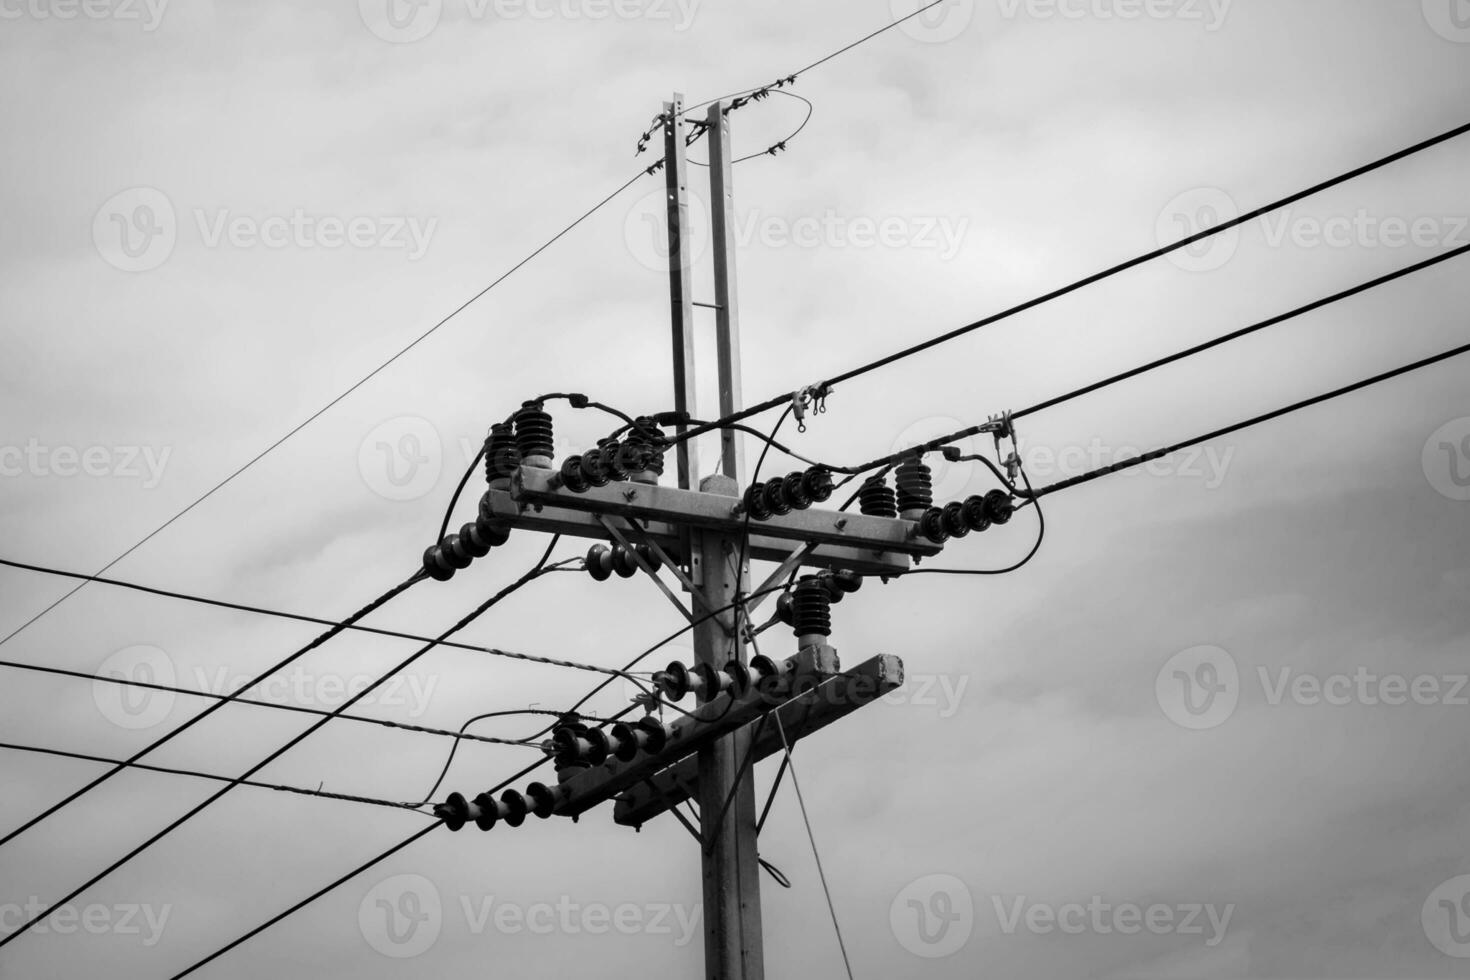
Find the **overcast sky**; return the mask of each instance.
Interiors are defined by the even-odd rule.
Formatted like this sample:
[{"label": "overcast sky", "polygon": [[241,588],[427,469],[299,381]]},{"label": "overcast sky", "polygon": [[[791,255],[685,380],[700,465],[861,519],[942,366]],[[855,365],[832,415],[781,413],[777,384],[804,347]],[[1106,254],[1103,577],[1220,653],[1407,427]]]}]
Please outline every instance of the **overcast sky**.
[{"label": "overcast sky", "polygon": [[[1470,373],[1457,360],[1046,500],[1046,544],[1031,566],[1005,577],[874,582],[836,609],[832,641],[849,665],[882,651],[905,659],[907,690],[801,742],[795,764],[857,977],[1462,977],[1470,943],[1465,671],[1470,633]],[[656,157],[633,155],[639,134],[676,89],[696,101],[773,80],[914,9],[913,0],[616,0],[336,0],[312,5],[218,0],[0,0],[1,198],[0,557],[93,572],[386,359]],[[746,400],[791,390],[1005,307],[1468,121],[1470,5],[1463,0],[957,0],[798,79],[815,115],[784,153],[736,169]],[[412,573],[485,426],[537,392],[577,390],[636,412],[670,408],[667,283],[654,233],[663,179],[644,177],[561,242],[114,569],[120,578],[337,619]],[[805,454],[850,463],[1039,400],[1470,242],[1470,144],[1461,139],[1221,238],[838,388],[805,434],[783,431]],[[695,976],[701,964],[698,851],[667,817],[633,834],[602,808],[581,819],[430,836],[206,968],[206,977]],[[424,816],[243,787],[73,902],[73,914],[0,950],[0,978],[167,977],[424,825]],[[1182,364],[1025,420],[1020,434],[1031,475],[1043,483],[1215,428],[1465,342],[1470,280],[1455,261]],[[91,585],[0,650],[1,658],[223,689],[307,642],[318,629]],[[183,777],[128,772],[0,850],[5,932],[216,789]],[[679,626],[678,615],[648,583],[543,578],[466,630],[465,641],[613,666]],[[0,686],[0,740],[123,758],[204,705],[8,669]],[[440,649],[362,713],[447,729],[482,711],[569,705],[589,675]],[[267,769],[261,779],[395,800],[422,800],[442,764],[448,740],[339,720]],[[795,796],[786,783],[761,838],[761,854],[793,879],[790,891],[762,883],[768,976],[845,976]],[[547,544],[528,532],[446,584],[422,584],[372,618],[375,625],[433,635],[520,574]],[[151,759],[234,776],[302,729],[303,715],[231,706]],[[328,706],[411,651],[403,642],[353,635],[329,642],[262,698]],[[0,751],[0,829],[16,826],[102,771],[97,764]],[[1031,516],[950,545],[935,566],[993,568],[1025,554],[1036,534]],[[478,792],[537,756],[527,749],[465,744],[442,791]],[[775,97],[732,115],[737,154],[762,150],[801,124],[803,104]],[[71,588],[60,579],[3,571],[0,635]],[[559,452],[590,446],[606,423],[561,406]],[[990,488],[983,469],[941,471],[944,500]],[[478,731],[520,737],[535,722],[512,717]],[[628,696],[617,684],[592,707],[616,712]]]}]

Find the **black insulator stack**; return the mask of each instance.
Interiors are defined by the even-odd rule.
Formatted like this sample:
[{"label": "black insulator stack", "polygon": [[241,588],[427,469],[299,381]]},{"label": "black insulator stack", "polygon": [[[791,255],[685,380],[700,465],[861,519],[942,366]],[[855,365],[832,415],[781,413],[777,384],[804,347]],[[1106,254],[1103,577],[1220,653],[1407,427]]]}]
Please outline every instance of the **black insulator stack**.
[{"label": "black insulator stack", "polygon": [[759,521],[766,521],[772,516],[772,512],[766,501],[765,490],[765,485],[757,483],[749,487],[744,496],[744,504],[751,519]]},{"label": "black insulator stack", "polygon": [[610,481],[622,482],[627,480],[630,474],[625,464],[627,460],[623,444],[615,439],[608,438],[599,441],[598,466]]},{"label": "black insulator stack", "polygon": [[874,477],[864,481],[859,490],[859,507],[862,514],[876,517],[897,518],[898,514],[894,491],[882,477]]},{"label": "black insulator stack", "polygon": [[587,572],[597,581],[607,581],[614,573],[623,578],[635,577],[639,568],[638,557],[654,572],[658,571],[662,564],[656,553],[646,545],[639,544],[630,549],[620,544],[608,545],[598,544],[592,546],[587,554],[585,563]]},{"label": "black insulator stack", "polygon": [[952,538],[962,538],[970,534],[972,529],[965,519],[964,510],[964,504],[960,502],[953,502],[942,508],[942,525]]},{"label": "black insulator stack", "polygon": [[831,596],[826,585],[819,577],[810,576],[798,581],[792,593],[791,607],[794,633],[799,637],[810,635],[831,636]]},{"label": "black insulator stack", "polygon": [[997,489],[989,492],[985,498],[986,508],[992,523],[996,525],[1005,525],[1010,521],[1015,511],[1014,501],[1010,494],[1003,490]]},{"label": "black insulator stack", "polygon": [[944,509],[932,507],[925,511],[919,519],[919,533],[932,542],[938,544],[944,544],[951,536],[944,519]]},{"label": "black insulator stack", "polygon": [[789,514],[794,510],[804,510],[819,502],[824,502],[830,498],[835,489],[830,471],[822,467],[814,467],[806,471],[793,472],[784,477],[776,477],[749,487],[744,496],[744,505],[752,520],[769,520],[772,516]]},{"label": "black insulator stack", "polygon": [[933,506],[933,494],[932,477],[930,468],[919,459],[905,461],[897,467],[895,479],[897,489],[896,498],[897,508],[900,514],[910,519],[916,519]]},{"label": "black insulator stack", "polygon": [[664,471],[664,457],[668,441],[666,436],[652,417],[637,417],[625,440],[625,445],[637,448],[640,455],[639,465],[630,468],[636,472],[653,474],[655,482]]},{"label": "black insulator stack", "polygon": [[583,456],[573,455],[565,458],[560,466],[559,471],[562,485],[572,492],[580,494],[586,492],[592,484],[583,470]]},{"label": "black insulator stack", "polygon": [[463,525],[459,532],[446,535],[439,543],[426,549],[422,558],[424,570],[437,581],[447,581],[459,570],[468,567],[476,558],[485,557],[493,548],[504,544],[509,538],[509,531],[494,518],[487,493],[481,504],[481,517],[475,522]]},{"label": "black insulator stack", "polygon": [[526,402],[514,415],[516,445],[523,461],[538,460],[542,466],[549,466],[555,455],[554,433],[552,419],[539,402]]},{"label": "black insulator stack", "polygon": [[494,423],[485,441],[485,463],[488,482],[493,485],[499,480],[509,479],[516,471],[520,464],[521,458],[511,424],[506,423]]},{"label": "black insulator stack", "polygon": [[610,477],[604,469],[601,462],[601,448],[587,450],[581,456],[581,471],[591,486],[599,487],[607,485],[610,481]]}]

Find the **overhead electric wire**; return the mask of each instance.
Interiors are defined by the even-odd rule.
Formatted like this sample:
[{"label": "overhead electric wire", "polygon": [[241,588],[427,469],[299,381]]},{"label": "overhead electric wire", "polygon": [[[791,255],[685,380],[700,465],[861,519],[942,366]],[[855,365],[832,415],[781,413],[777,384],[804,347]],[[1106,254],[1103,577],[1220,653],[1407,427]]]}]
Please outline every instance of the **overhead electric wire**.
[{"label": "overhead electric wire", "polygon": [[[284,612],[263,607],[241,604],[146,586],[121,580],[99,577],[4,559],[0,559],[0,565],[46,574],[82,579],[168,598],[297,621],[337,627],[350,630],[422,643],[434,642],[438,646],[485,654],[492,656],[615,676],[621,676],[617,670],[565,659],[549,657],[447,640],[435,641],[428,637],[406,632],[365,626],[350,622],[343,624],[320,618]],[[548,566],[546,572],[564,571],[585,560],[577,556]],[[11,664],[0,660],[0,666]]]},{"label": "overhead electric wire", "polygon": [[290,785],[269,783],[251,780],[236,780],[232,777],[181,768],[166,767],[143,763],[132,763],[105,757],[82,753],[22,744],[0,742],[0,750],[18,751],[124,767],[162,774],[184,776],[212,781],[237,783],[244,786],[340,801],[359,803],[418,812],[421,804],[389,801],[377,798],[332,792],[319,789],[315,790]]},{"label": "overhead electric wire", "polygon": [[[212,704],[199,713],[166,733],[129,757],[126,762],[106,771],[0,839],[0,848],[40,822],[123,771],[127,765],[131,765],[207,718],[273,673],[291,664],[346,629],[348,624],[365,617],[425,578],[426,574],[420,569],[403,582],[384,593],[341,622],[336,624],[223,699]],[[19,932],[0,938],[1,948]]]},{"label": "overhead electric wire", "polygon": [[[1449,141],[1470,132],[1470,124],[1465,124],[1219,224],[1056,289],[1027,301],[827,379],[812,388],[827,389],[978,330],[1013,317],[1235,228]],[[765,412],[789,402],[793,396],[789,393],[783,393],[701,426],[695,426],[669,439],[675,444]]]},{"label": "overhead electric wire", "polygon": [[[328,717],[318,720],[247,770],[236,779],[174,821],[38,914],[30,918],[12,932],[0,938],[1,949],[83,892],[121,867],[221,798],[243,780],[248,779],[332,720]],[[559,535],[553,537],[541,559],[529,571],[485,601],[441,634],[439,639],[446,638],[464,628],[497,603],[544,573],[551,553],[560,539]],[[425,645],[346,701],[333,712],[333,716],[347,710],[367,696],[393,676],[407,668],[437,645],[437,640]]]},{"label": "overhead electric wire", "polygon": [[1470,252],[1470,245],[1465,245],[1365,282],[1292,310],[1134,368],[1012,413],[1012,419],[1018,419],[1045,410],[1209,350],[1235,340],[1299,317],[1442,263]]},{"label": "overhead electric wire", "polygon": [[[187,505],[103,566],[95,574],[102,575],[212,496],[281,445],[319,418],[366,383],[412,350],[458,315],[609,203],[649,171],[641,170],[546,241],[405,346],[381,363]],[[86,586],[83,581],[12,631],[0,640],[1,647]]]},{"label": "overhead electric wire", "polygon": [[173,976],[172,980],[180,980],[220,957],[358,875],[370,869],[444,825],[442,821],[436,820],[375,857],[362,864],[227,944]]},{"label": "overhead electric wire", "polygon": [[[166,598],[317,625],[336,626],[339,622],[329,619],[282,611],[267,607],[238,603],[144,585],[124,580],[89,575],[56,568],[0,558],[0,565],[37,573],[98,583]],[[345,628],[352,631],[419,642],[428,642],[430,638],[412,633],[348,623]],[[482,653],[483,647],[447,641],[440,645]]]},{"label": "overhead electric wire", "polygon": [[[154,682],[135,680],[119,676],[111,676],[55,667],[4,660],[0,660],[0,667],[93,681],[128,687],[220,701],[232,701],[241,705],[330,717],[404,731],[477,741],[494,744],[525,746],[525,741],[475,735],[369,716],[346,713],[334,715],[326,709],[239,697]],[[539,712],[532,709],[518,709],[513,713],[544,713],[553,716],[560,713],[551,711]]]},{"label": "overhead electric wire", "polygon": [[1111,474],[1142,465],[1181,450],[1243,430],[1433,365],[1470,352],[1470,344],[1466,344],[1374,376],[1213,431],[1065,480],[1044,487],[1031,493],[1032,499],[1077,486]]}]

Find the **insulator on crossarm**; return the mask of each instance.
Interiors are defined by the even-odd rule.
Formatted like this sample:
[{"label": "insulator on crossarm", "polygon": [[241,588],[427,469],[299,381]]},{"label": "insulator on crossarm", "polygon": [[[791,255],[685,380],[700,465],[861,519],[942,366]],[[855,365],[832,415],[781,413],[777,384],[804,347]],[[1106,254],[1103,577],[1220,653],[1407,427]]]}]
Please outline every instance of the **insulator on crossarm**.
[{"label": "insulator on crossarm", "polygon": [[519,467],[521,460],[511,425],[504,423],[495,423],[491,427],[485,442],[485,463],[488,483],[492,487],[499,489],[508,489],[510,479]]},{"label": "insulator on crossarm", "polygon": [[664,455],[667,450],[667,437],[652,417],[637,417],[625,440],[625,445],[637,447],[642,457],[637,467],[629,467],[636,481],[655,485],[664,471]]},{"label": "insulator on crossarm", "polygon": [[972,531],[983,532],[989,528],[992,522],[988,510],[985,498],[977,495],[971,495],[961,505],[963,518]]},{"label": "insulator on crossarm", "polygon": [[767,508],[775,515],[782,516],[791,513],[794,508],[794,504],[786,495],[784,477],[773,477],[764,483],[764,500]]},{"label": "insulator on crossarm", "polygon": [[539,402],[526,402],[514,415],[516,445],[524,464],[548,469],[553,466],[555,447],[553,419]]},{"label": "insulator on crossarm", "polygon": [[898,512],[904,519],[918,521],[933,504],[932,474],[929,467],[919,459],[912,459],[899,464],[896,470],[895,481],[897,489],[896,500]]},{"label": "insulator on crossarm", "polygon": [[888,518],[898,518],[898,513],[894,491],[882,477],[872,477],[863,482],[859,491],[859,509],[863,515]]},{"label": "insulator on crossarm", "polygon": [[460,545],[473,559],[487,556],[495,545],[493,538],[481,533],[478,522],[471,522],[463,525],[458,534]]},{"label": "insulator on crossarm", "polygon": [[602,463],[602,456],[600,447],[585,451],[581,456],[581,472],[589,484],[594,487],[606,486],[612,480]]},{"label": "insulator on crossarm", "polygon": [[508,826],[515,827],[521,826],[530,812],[530,806],[524,796],[516,790],[508,789],[500,797],[501,809],[500,816]]},{"label": "insulator on crossarm", "polygon": [[657,755],[662,752],[669,742],[672,730],[667,724],[651,716],[646,716],[634,724],[618,723],[612,727],[612,738],[615,757],[624,762],[632,761],[641,752]]},{"label": "insulator on crossarm", "polygon": [[530,804],[531,812],[540,819],[546,819],[552,816],[565,798],[568,792],[560,786],[551,786],[538,782],[533,782],[526,787],[525,797]]},{"label": "insulator on crossarm", "polygon": [[932,507],[924,511],[918,521],[918,533],[935,544],[942,544],[949,540],[951,535],[945,523],[943,508]]},{"label": "insulator on crossarm", "polygon": [[599,440],[599,465],[603,473],[613,482],[622,482],[628,480],[630,475],[624,465],[624,458],[622,454],[623,445],[614,439]]},{"label": "insulator on crossarm", "polygon": [[816,503],[823,503],[830,499],[835,489],[832,472],[824,467],[813,467],[803,474],[803,487],[807,495]]},{"label": "insulator on crossarm", "polygon": [[559,469],[561,485],[571,492],[578,494],[585,493],[591,485],[584,472],[583,465],[583,457],[576,455],[565,457]]},{"label": "insulator on crossarm", "polygon": [[798,581],[792,594],[793,630],[802,646],[823,642],[824,638],[831,635],[831,598],[826,586],[820,579],[814,576],[809,576]]},{"label": "insulator on crossarm", "polygon": [[746,511],[751,519],[757,521],[766,521],[772,516],[772,512],[766,502],[765,493],[765,485],[760,483],[750,486],[745,492],[743,500]]},{"label": "insulator on crossarm", "polygon": [[806,488],[806,473],[797,471],[789,474],[781,481],[781,493],[793,509],[804,510],[810,507],[815,501]]},{"label": "insulator on crossarm", "polygon": [[944,528],[950,536],[957,539],[962,538],[970,534],[972,529],[966,520],[964,510],[964,504],[960,502],[953,502],[942,508],[942,523]]},{"label": "insulator on crossarm", "polygon": [[1003,490],[997,489],[989,492],[985,498],[985,505],[987,513],[992,523],[999,526],[1007,524],[1015,513],[1015,503],[1011,495]]}]

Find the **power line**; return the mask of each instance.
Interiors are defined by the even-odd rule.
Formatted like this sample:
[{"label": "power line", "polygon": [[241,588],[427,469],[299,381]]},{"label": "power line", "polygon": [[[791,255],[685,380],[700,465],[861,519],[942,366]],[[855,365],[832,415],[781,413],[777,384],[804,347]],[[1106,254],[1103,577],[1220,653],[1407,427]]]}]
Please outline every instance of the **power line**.
[{"label": "power line", "polygon": [[[227,785],[112,863],[42,912],[30,918],[11,933],[0,939],[0,948],[15,940],[37,922],[43,920],[87,889],[112,873],[225,795],[242,781],[251,777],[332,720],[328,717],[320,719],[275,750]],[[546,551],[536,565],[513,583],[485,601],[443,633],[440,638],[445,638],[462,629],[500,601],[544,573],[547,560],[560,539],[559,535],[553,537]],[[434,648],[437,642],[430,642],[349,699],[333,712],[333,718],[367,696],[393,676],[406,668]]]},{"label": "power line", "polygon": [[1164,357],[1013,413],[1012,418],[1017,419],[1042,411],[1206,351],[1243,337],[1299,317],[1442,263],[1470,252],[1470,245],[1466,245],[1376,278],[1276,316]]},{"label": "power line", "polygon": [[[146,586],[127,581],[88,575],[0,558],[0,565],[45,574],[96,582],[172,599],[303,622],[332,626],[336,628],[425,643],[510,659],[614,676],[623,676],[621,672],[614,669],[575,661],[452,641],[435,641],[428,637],[406,632],[365,626],[353,622],[337,623],[331,620],[276,610],[270,608],[236,603]],[[571,558],[547,567],[546,572],[562,571],[582,562],[583,558]],[[271,673],[285,666],[284,662],[266,673]],[[263,679],[263,675],[246,688]],[[0,665],[13,665],[1,660]],[[13,664],[24,668],[28,665]]]},{"label": "power line", "polygon": [[[1020,419],[1221,346],[1225,344],[1313,312],[1461,256],[1470,251],[1468,244],[1327,296],[1292,310],[1163,357],[1012,413],[1011,421]],[[987,430],[994,423],[985,423],[964,428],[890,455],[850,468],[827,468],[842,472],[860,473],[920,453],[932,451]],[[995,470],[994,464],[982,457],[969,457],[979,460]],[[786,451],[777,443],[771,443],[779,450]],[[1015,490],[1001,477],[1008,489]]]},{"label": "power line", "polygon": [[[178,980],[189,975],[313,902],[346,882],[377,865],[443,825],[441,821],[436,821],[316,891],[173,976],[170,980]],[[549,761],[549,757],[524,768],[487,791],[491,795]]]},{"label": "power line", "polygon": [[1099,478],[1147,463],[1170,454],[1316,405],[1470,352],[1470,343],[1409,364],[1255,417],[1166,447],[1047,486],[1032,493],[1033,499],[1086,483]]},{"label": "power line", "polygon": [[[1470,132],[1470,124],[1466,124],[1431,138],[1200,232],[1109,268],[1002,311],[832,377],[813,387],[817,389],[827,389],[978,330],[1013,317],[1225,232],[1434,147]],[[741,421],[787,403],[793,396],[789,393],[784,393],[712,422],[690,428],[670,439],[671,444],[677,444],[733,422]]]},{"label": "power line", "polygon": [[[88,754],[14,743],[0,742],[0,749],[40,754],[56,757],[99,763],[164,774],[175,775],[222,782],[236,782],[232,777],[186,769],[159,766],[143,763],[134,763]],[[246,780],[238,780],[239,785],[288,793],[418,812],[419,804],[389,801],[376,798],[319,790],[313,790],[295,786]]]},{"label": "power line", "polygon": [[[157,683],[55,667],[0,660],[1,667],[107,683],[126,687],[151,690],[225,702],[233,700],[236,704],[328,717],[333,717],[329,710],[306,706],[257,700]],[[411,732],[465,739],[500,745],[527,746],[525,741],[467,734],[448,730],[347,713],[334,716],[340,719]],[[516,709],[494,714],[541,714],[560,717],[562,713],[539,709]]]},{"label": "power line", "polygon": [[[363,618],[427,577],[421,569],[403,582],[384,593],[340,623],[335,625],[225,698],[216,702],[132,755],[126,762],[130,765],[194,726],[276,671],[282,669],[343,631],[347,624]],[[127,765],[119,765],[105,772],[0,839],[0,848],[40,822],[123,771]],[[0,940],[1,947],[26,927]],[[350,701],[342,710],[354,703]]]},{"label": "power line", "polygon": [[[618,196],[648,171],[640,171],[582,214],[513,266],[395,353],[242,465],[98,570],[97,575],[105,573],[231,482],[266,456],[413,349],[478,300],[500,284]],[[0,640],[2,646],[67,600],[87,584],[83,581]]]}]

